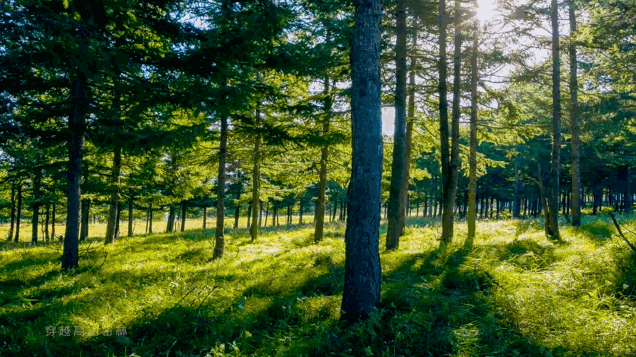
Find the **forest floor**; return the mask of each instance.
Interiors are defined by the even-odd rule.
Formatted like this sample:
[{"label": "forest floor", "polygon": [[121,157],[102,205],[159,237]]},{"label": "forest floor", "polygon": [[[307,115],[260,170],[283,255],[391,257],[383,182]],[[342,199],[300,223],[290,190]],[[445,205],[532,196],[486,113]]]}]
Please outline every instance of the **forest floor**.
[{"label": "forest floor", "polygon": [[[381,256],[383,276],[381,308],[365,323],[346,327],[339,323],[344,257],[344,223],[329,223],[323,242],[314,245],[311,225],[263,229],[257,243],[251,243],[246,229],[227,229],[225,258],[212,262],[213,231],[194,230],[183,233],[150,235],[119,239],[114,245],[104,246],[100,237],[92,237],[80,246],[80,268],[72,272],[60,271],[61,243],[36,246],[0,242],[0,356],[402,356],[570,356],[597,355],[620,356],[636,355],[636,263],[625,243],[616,237],[609,217],[585,216],[582,228],[562,227],[563,243],[545,240],[540,220],[478,221],[478,233],[472,250],[463,249],[466,222],[456,224],[455,244],[439,249],[440,224],[424,218],[411,219],[398,251],[385,252],[381,235]],[[627,229],[633,230],[635,221],[624,218]]]}]

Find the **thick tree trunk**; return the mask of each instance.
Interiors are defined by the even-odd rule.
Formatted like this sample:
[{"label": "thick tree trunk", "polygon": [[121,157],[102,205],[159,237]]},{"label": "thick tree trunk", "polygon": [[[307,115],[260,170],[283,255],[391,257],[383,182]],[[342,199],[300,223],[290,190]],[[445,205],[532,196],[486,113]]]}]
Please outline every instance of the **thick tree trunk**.
[{"label": "thick tree trunk", "polygon": [[39,215],[40,201],[39,203],[40,196],[40,192],[41,180],[42,170],[38,166],[35,170],[34,180],[33,181],[33,201],[32,208],[33,212],[32,217],[32,244],[36,245],[38,241]]},{"label": "thick tree trunk", "polygon": [[351,53],[352,81],[352,154],[352,175],[348,192],[348,216],[345,237],[346,248],[344,289],[343,294],[341,319],[350,322],[354,322],[367,318],[380,305],[381,279],[381,269],[379,253],[379,236],[383,147],[381,125],[381,86],[380,73],[382,0],[356,0],[355,27]]},{"label": "thick tree trunk", "polygon": [[68,187],[67,212],[67,221],[62,260],[62,270],[69,270],[77,268],[79,259],[79,240],[80,218],[82,162],[85,126],[85,118],[88,106],[87,75],[81,70],[77,70],[76,76],[73,80],[71,88],[71,93],[72,111],[69,117],[69,127],[71,135],[69,146]]},{"label": "thick tree trunk", "polygon": [[207,206],[204,206],[203,209],[203,230],[206,230],[207,226]]},{"label": "thick tree trunk", "polygon": [[220,139],[219,158],[218,181],[217,201],[216,220],[215,243],[213,254],[213,259],[217,259],[222,258],[224,251],[224,223],[225,209],[224,200],[226,181],[226,170],[227,152],[228,118],[224,115],[221,119],[221,128]]},{"label": "thick tree trunk", "polygon": [[116,143],[113,153],[113,163],[110,181],[111,188],[110,205],[105,240],[104,242],[106,245],[114,242],[116,235],[115,229],[117,222],[117,214],[119,206],[120,194],[120,180],[122,156],[121,153],[121,144]]},{"label": "thick tree trunk", "polygon": [[167,224],[166,232],[168,233],[172,233],[174,232],[174,228],[176,212],[176,208],[172,205],[170,205],[169,208],[169,214]]},{"label": "thick tree trunk", "polygon": [[[571,105],[570,111],[571,117],[571,129],[572,165],[571,169],[572,179],[572,226],[581,226],[581,209],[580,205],[581,199],[580,157],[580,133],[579,120],[580,112],[578,102],[578,65],[576,41],[572,41],[570,48],[570,83]],[[576,12],[575,0],[569,0],[570,33],[573,34],[577,32]]]},{"label": "thick tree trunk", "polygon": [[552,0],[552,40],[553,74],[552,78],[553,82],[553,114],[552,127],[553,135],[552,146],[551,169],[550,175],[551,181],[549,218],[548,221],[548,230],[547,234],[549,238],[558,240],[560,239],[558,223],[559,193],[560,164],[561,144],[561,102],[560,79],[560,60],[558,10],[558,4],[556,0]]},{"label": "thick tree trunk", "polygon": [[468,230],[467,239],[464,245],[468,248],[472,247],[476,233],[476,195],[477,179],[476,175],[477,165],[477,120],[478,100],[477,96],[478,66],[478,57],[479,25],[477,24],[474,36],[471,57],[471,104],[470,127],[469,152],[469,175],[468,198],[468,211],[467,224]]},{"label": "thick tree trunk", "polygon": [[[326,204],[326,187],[327,175],[328,145],[324,145],[321,149],[320,171],[319,178],[319,188],[316,211],[316,222],[314,236],[314,242],[318,243],[323,239]],[[329,77],[325,77],[324,86],[324,92],[326,96],[325,103],[325,110],[326,114],[323,124],[323,135],[327,135],[329,130],[331,106],[331,101],[329,95]]]},{"label": "thick tree trunk", "polygon": [[440,152],[441,156],[442,192],[442,201],[444,204],[442,223],[442,243],[447,243],[451,241],[452,237],[452,205],[447,205],[452,202],[447,198],[450,194],[450,157],[449,135],[448,120],[448,103],[447,96],[448,92],[447,83],[447,59],[446,55],[447,47],[447,21],[446,0],[439,0],[439,16],[438,23],[440,28],[439,39],[440,52],[438,70],[439,68],[439,94],[440,130],[441,148]]},{"label": "thick tree trunk", "polygon": [[185,230],[185,226],[187,214],[187,201],[183,200],[185,201],[182,201],[181,212],[181,232],[184,232]]},{"label": "thick tree trunk", "polygon": [[85,242],[88,236],[89,230],[89,225],[90,209],[91,199],[83,199],[81,202],[81,219],[80,226],[81,224],[80,235],[80,242]]},{"label": "thick tree trunk", "polygon": [[406,57],[407,53],[406,44],[406,0],[398,0],[396,10],[397,27],[396,30],[397,35],[396,48],[396,81],[395,104],[395,130],[393,143],[394,143],[391,178],[388,203],[386,246],[386,250],[396,250],[399,246],[399,239],[402,229],[402,221],[403,213],[402,208],[404,191],[402,186],[404,181],[405,161],[405,138],[406,116],[406,101],[407,93],[406,82],[407,68]]},{"label": "thick tree trunk", "polygon": [[128,204],[128,232],[127,236],[132,238],[133,234],[133,219],[134,221],[133,212],[133,203],[134,205],[133,197],[129,197]]},{"label": "thick tree trunk", "polygon": [[7,241],[10,242],[13,240],[14,229],[15,225],[16,211],[16,204],[15,195],[16,187],[15,182],[12,182],[11,189],[11,200],[10,227],[8,236]]}]

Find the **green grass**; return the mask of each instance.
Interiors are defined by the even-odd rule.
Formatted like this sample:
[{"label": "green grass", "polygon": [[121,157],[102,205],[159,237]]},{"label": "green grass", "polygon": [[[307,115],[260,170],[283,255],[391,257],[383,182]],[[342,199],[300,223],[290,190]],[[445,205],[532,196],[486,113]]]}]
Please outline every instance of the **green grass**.
[{"label": "green grass", "polygon": [[[414,356],[525,356],[636,355],[636,265],[624,242],[612,237],[614,229],[606,218],[585,217],[581,228],[562,227],[563,243],[551,243],[542,235],[542,222],[535,220],[478,222],[478,234],[471,252],[461,249],[467,226],[462,222],[456,223],[456,243],[443,250],[438,249],[439,226],[434,220],[412,219],[397,252],[380,251],[383,268],[382,308],[363,324],[346,327],[339,324],[344,258],[343,223],[329,223],[323,243],[312,244],[312,227],[265,228],[256,244],[252,244],[245,229],[227,229],[225,258],[212,262],[213,231],[196,230],[169,235],[163,234],[120,239],[113,246],[103,247],[98,229],[80,248],[80,268],[73,272],[60,271],[61,244],[36,246],[0,242],[0,356]],[[58,334],[64,326],[81,327],[85,336],[75,336],[73,327],[68,337]],[[46,326],[56,326],[55,337],[47,336]],[[118,329],[126,328],[126,336],[117,336]],[[112,336],[102,335],[110,329]]]}]

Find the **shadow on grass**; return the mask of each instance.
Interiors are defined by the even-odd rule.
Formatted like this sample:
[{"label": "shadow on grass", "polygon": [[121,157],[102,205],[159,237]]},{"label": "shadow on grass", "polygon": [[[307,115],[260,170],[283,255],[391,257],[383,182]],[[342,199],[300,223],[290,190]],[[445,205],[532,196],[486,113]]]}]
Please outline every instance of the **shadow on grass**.
[{"label": "shadow on grass", "polygon": [[616,231],[613,225],[614,224],[604,218],[603,220],[595,220],[587,222],[583,224],[579,227],[574,228],[576,233],[586,237],[597,244],[602,245],[611,240],[612,236]]}]

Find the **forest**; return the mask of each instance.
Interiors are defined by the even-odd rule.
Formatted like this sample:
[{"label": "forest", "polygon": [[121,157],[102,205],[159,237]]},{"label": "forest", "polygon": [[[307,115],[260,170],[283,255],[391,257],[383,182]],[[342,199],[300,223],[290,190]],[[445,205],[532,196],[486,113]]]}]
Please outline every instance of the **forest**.
[{"label": "forest", "polygon": [[636,356],[636,217],[633,212],[636,159],[636,0],[627,0],[61,0],[0,0],[0,356],[180,356]]}]

